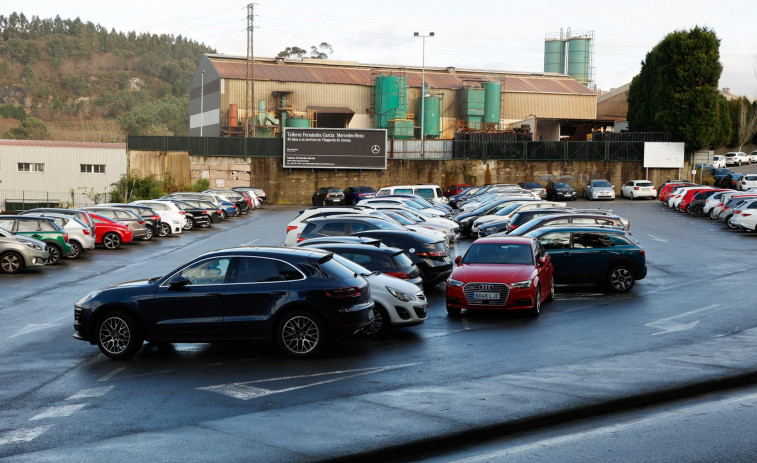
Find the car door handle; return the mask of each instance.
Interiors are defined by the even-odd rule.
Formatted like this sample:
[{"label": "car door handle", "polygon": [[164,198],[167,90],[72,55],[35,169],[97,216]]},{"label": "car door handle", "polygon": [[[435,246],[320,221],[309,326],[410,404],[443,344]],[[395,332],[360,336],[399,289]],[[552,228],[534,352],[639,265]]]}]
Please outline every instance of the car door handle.
[{"label": "car door handle", "polygon": [[569,256],[572,254],[569,252],[563,252],[562,255],[565,256]]}]

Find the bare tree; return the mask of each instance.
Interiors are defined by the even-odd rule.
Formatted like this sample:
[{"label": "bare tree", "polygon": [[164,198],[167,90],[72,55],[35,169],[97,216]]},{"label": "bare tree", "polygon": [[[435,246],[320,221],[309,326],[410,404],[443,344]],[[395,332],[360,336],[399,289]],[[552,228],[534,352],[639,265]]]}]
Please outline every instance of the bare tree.
[{"label": "bare tree", "polygon": [[738,139],[739,151],[741,151],[744,144],[748,143],[757,133],[757,105],[751,103],[745,98],[741,98],[740,103],[740,109],[738,123],[738,130],[737,135]]}]

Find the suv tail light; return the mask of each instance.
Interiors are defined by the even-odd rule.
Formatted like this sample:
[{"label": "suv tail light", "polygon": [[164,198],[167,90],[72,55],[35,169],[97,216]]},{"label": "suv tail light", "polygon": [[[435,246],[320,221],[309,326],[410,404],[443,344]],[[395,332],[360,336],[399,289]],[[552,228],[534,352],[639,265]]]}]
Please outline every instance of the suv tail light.
[{"label": "suv tail light", "polygon": [[286,229],[287,234],[291,231],[296,229],[298,227],[296,226],[287,226],[287,231]]},{"label": "suv tail light", "polygon": [[303,239],[299,233],[297,236],[297,243],[299,243],[303,241],[304,241],[304,237]]},{"label": "suv tail light", "polygon": [[68,233],[64,232],[63,235],[64,240],[67,244],[69,241],[69,237]]},{"label": "suv tail light", "polygon": [[333,298],[344,298],[357,297],[362,295],[360,288],[356,287],[346,287],[344,288],[339,288],[332,290],[326,291],[326,296]]},{"label": "suv tail light", "polygon": [[448,255],[448,251],[429,251],[427,252],[418,252],[416,253],[418,257],[444,257]]},{"label": "suv tail light", "polygon": [[146,223],[142,220],[140,220],[139,219],[138,224],[143,225]]},{"label": "suv tail light", "polygon": [[153,215],[152,218],[153,220],[158,221],[160,220],[160,216],[158,215]]},{"label": "suv tail light", "polygon": [[182,215],[186,215],[186,212],[184,211],[179,211],[179,214]]},{"label": "suv tail light", "polygon": [[90,230],[86,228],[85,228],[81,231],[83,231],[84,235],[90,235]]},{"label": "suv tail light", "polygon": [[386,275],[391,276],[398,278],[407,280],[410,279],[410,275],[408,273],[400,272],[387,272]]}]

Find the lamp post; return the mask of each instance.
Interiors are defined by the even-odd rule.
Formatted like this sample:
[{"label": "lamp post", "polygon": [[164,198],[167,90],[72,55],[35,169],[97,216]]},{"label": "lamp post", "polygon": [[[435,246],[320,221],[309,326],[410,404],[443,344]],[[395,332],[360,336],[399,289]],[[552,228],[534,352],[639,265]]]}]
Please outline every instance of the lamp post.
[{"label": "lamp post", "polygon": [[421,98],[421,157],[425,159],[425,100],[426,96],[425,81],[425,37],[434,37],[434,32],[430,32],[426,35],[423,35],[418,32],[414,32],[414,37],[422,37],[422,75]]}]

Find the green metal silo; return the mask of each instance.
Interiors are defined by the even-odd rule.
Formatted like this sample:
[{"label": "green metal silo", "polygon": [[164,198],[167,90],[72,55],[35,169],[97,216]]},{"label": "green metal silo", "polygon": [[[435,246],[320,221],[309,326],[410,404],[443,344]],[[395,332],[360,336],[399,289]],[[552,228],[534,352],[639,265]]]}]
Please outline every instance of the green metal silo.
[{"label": "green metal silo", "polygon": [[[440,136],[441,122],[441,97],[434,95],[430,96],[427,96],[423,108],[424,115],[423,119],[424,129],[424,136],[427,138],[437,138]],[[421,99],[419,97],[417,105],[419,112],[422,105]],[[417,118],[420,122],[420,113]]]},{"label": "green metal silo", "polygon": [[565,73],[565,41],[561,39],[545,39],[544,64],[544,72]]},{"label": "green metal silo", "polygon": [[375,106],[376,110],[375,119],[377,128],[388,128],[388,120],[399,119],[406,119],[407,115],[407,78],[402,76],[388,75],[381,75],[376,77],[375,84]]},{"label": "green metal silo", "polygon": [[483,122],[489,124],[499,124],[500,120],[501,90],[501,83],[497,82],[488,82],[484,84],[485,101]]},{"label": "green metal silo", "polygon": [[291,117],[286,120],[286,127],[299,128],[306,128],[310,127],[310,119],[302,117]]},{"label": "green metal silo", "polygon": [[589,83],[590,52],[591,38],[587,37],[576,37],[568,39],[568,74],[579,82],[585,85]]}]

